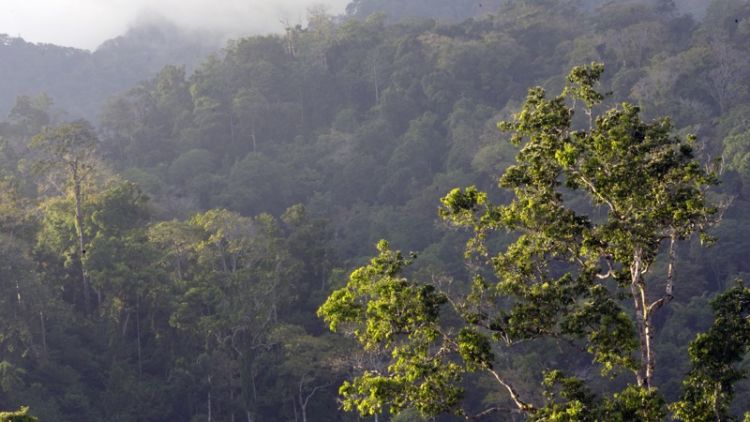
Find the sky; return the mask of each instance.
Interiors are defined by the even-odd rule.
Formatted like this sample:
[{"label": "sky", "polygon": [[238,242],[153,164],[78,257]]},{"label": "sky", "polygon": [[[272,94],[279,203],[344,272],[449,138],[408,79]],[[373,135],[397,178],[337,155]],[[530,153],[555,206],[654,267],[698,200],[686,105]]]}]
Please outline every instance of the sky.
[{"label": "sky", "polygon": [[161,15],[181,26],[196,29],[214,31],[227,36],[235,36],[279,31],[282,27],[281,20],[295,24],[303,22],[308,7],[312,5],[325,4],[333,15],[342,13],[349,0],[0,0],[0,33],[21,37],[28,41],[50,43],[93,50],[104,41],[124,33],[132,24],[145,16]]}]

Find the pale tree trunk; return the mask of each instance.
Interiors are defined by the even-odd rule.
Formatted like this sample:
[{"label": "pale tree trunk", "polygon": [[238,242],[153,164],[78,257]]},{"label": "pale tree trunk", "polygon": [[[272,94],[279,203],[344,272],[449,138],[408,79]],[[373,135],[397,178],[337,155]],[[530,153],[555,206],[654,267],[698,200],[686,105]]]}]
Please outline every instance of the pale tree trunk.
[{"label": "pale tree trunk", "polygon": [[181,261],[182,259],[182,255],[180,250],[178,247],[178,251],[176,259],[176,269],[177,275],[179,280],[183,280],[182,269]]},{"label": "pale tree trunk", "polygon": [[644,329],[644,334],[647,343],[645,377],[646,382],[645,387],[649,388],[653,387],[653,380],[655,369],[656,357],[655,359],[654,340],[654,330],[652,314],[647,311],[646,314]]},{"label": "pale tree trunk", "polygon": [[211,386],[211,378],[209,375],[208,379],[209,385],[209,390],[207,394],[207,422],[212,422],[212,407]]},{"label": "pale tree trunk", "polygon": [[90,304],[90,288],[86,270],[84,264],[85,247],[84,228],[84,218],[82,208],[83,197],[82,192],[82,177],[79,171],[79,163],[75,160],[71,165],[71,175],[73,183],[75,207],[75,218],[76,232],[78,239],[78,251],[84,299],[84,313],[88,315]]},{"label": "pale tree trunk", "polygon": [[255,409],[248,409],[249,406],[247,402],[244,403],[245,408],[246,420],[248,422],[255,422],[255,415],[254,413],[257,408],[257,391],[256,387],[254,369],[250,368],[250,384],[253,403],[252,407]]},{"label": "pale tree trunk", "polygon": [[41,327],[42,345],[43,355],[46,359],[47,353],[47,345],[46,332],[45,319],[43,311],[40,311],[40,323]]},{"label": "pale tree trunk", "polygon": [[[234,392],[232,388],[230,387],[229,393],[230,399],[230,403],[233,403],[234,399]],[[230,410],[230,422],[235,422],[235,414],[234,410]]]},{"label": "pale tree trunk", "polygon": [[651,343],[652,336],[650,324],[651,324],[648,312],[646,287],[643,278],[644,265],[642,259],[642,249],[638,247],[634,253],[633,260],[630,267],[631,279],[631,293],[633,297],[636,321],[640,344],[641,363],[637,373],[637,383],[639,387],[649,388],[651,383],[651,376],[653,368],[653,360],[654,358]]},{"label": "pale tree trunk", "polygon": [[303,80],[298,90],[299,94],[300,113],[299,111],[299,123],[301,128],[305,128],[305,104],[304,91],[302,87],[305,83],[303,78]]},{"label": "pale tree trunk", "polygon": [[20,288],[20,284],[17,278],[15,282],[16,292],[16,297],[19,308],[22,306],[22,300]]},{"label": "pale tree trunk", "polygon": [[130,309],[126,309],[125,314],[125,319],[123,323],[122,330],[122,337],[125,338],[127,331],[128,326],[131,312]]},{"label": "pale tree trunk", "polygon": [[288,53],[291,57],[295,57],[297,53],[294,39],[295,35],[294,28],[289,24],[288,20],[284,20],[280,21],[285,25],[286,34],[287,48],[286,48]]},{"label": "pale tree trunk", "polygon": [[656,360],[654,346],[655,329],[653,323],[653,313],[666,305],[673,299],[673,286],[676,257],[676,249],[677,235],[673,230],[669,236],[668,262],[664,294],[658,299],[652,302],[649,301],[645,283],[642,275],[647,271],[648,267],[643,261],[643,252],[641,248],[637,248],[634,253],[633,260],[630,267],[631,277],[631,291],[634,301],[636,320],[640,343],[641,363],[637,373],[637,385],[644,388],[653,388],[653,381],[656,365]]},{"label": "pale tree trunk", "polygon": [[278,304],[277,295],[277,289],[282,283],[280,272],[282,267],[282,261],[280,256],[277,253],[275,257],[276,263],[274,272],[275,282],[273,287],[271,291],[271,321],[275,323],[278,321],[277,302]]},{"label": "pale tree trunk", "polygon": [[230,141],[232,145],[235,145],[235,126],[234,117],[233,113],[230,113],[229,117]]},{"label": "pale tree trunk", "polygon": [[378,79],[377,68],[377,64],[373,64],[373,77],[374,81],[375,97],[375,104],[379,103],[380,93]]},{"label": "pale tree trunk", "polygon": [[142,346],[141,341],[140,318],[140,298],[138,295],[137,299],[136,314],[136,323],[137,345],[138,366],[139,380],[140,380],[142,376]]},{"label": "pale tree trunk", "polygon": [[[303,394],[303,390],[305,377],[303,376],[299,383],[298,388],[298,395],[299,405],[301,410],[302,422],[307,422],[307,414],[306,410],[310,399],[315,395],[317,391],[325,387],[327,385],[321,385],[314,387],[310,393],[306,395]],[[295,421],[296,419],[296,410],[295,412]]]}]

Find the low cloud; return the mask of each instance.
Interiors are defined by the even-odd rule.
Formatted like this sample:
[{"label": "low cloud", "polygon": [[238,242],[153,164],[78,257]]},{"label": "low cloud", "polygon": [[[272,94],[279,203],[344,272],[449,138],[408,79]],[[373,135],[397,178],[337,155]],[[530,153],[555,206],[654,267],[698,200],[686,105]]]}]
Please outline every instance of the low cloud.
[{"label": "low cloud", "polygon": [[282,29],[282,21],[294,24],[303,22],[308,7],[318,4],[325,4],[333,14],[343,13],[347,0],[142,0],[0,0],[0,33],[6,33],[12,36],[20,36],[29,41],[44,42],[89,49],[94,49],[105,40],[124,33],[130,25],[149,16],[161,16],[183,27],[214,32],[233,37],[251,34],[277,32]]}]

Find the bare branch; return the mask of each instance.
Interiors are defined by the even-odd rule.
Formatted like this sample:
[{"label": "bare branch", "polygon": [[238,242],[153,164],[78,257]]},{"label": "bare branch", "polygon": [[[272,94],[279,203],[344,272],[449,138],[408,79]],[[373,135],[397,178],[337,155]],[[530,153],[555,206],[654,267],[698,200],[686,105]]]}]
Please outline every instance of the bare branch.
[{"label": "bare branch", "polygon": [[601,274],[596,274],[597,279],[605,279],[616,276],[616,273],[612,265],[612,259],[611,255],[606,255],[608,256],[605,256],[608,268],[608,269],[607,273]]},{"label": "bare branch", "polygon": [[519,395],[515,388],[510,384],[501,378],[499,374],[494,370],[488,367],[485,367],[495,378],[508,392],[515,405],[519,408],[518,409],[524,412],[530,412],[535,410],[535,408],[532,404],[525,402],[521,400]]},{"label": "bare branch", "polygon": [[578,172],[578,176],[583,183],[588,187],[595,196],[608,205],[610,209],[615,215],[619,215],[617,210],[613,203],[601,194],[593,184],[593,183],[579,173]]},{"label": "bare branch", "polygon": [[723,218],[725,212],[732,204],[736,198],[736,195],[732,195],[724,198],[716,205],[717,211],[712,221],[710,220],[708,224],[718,224]]},{"label": "bare branch", "polygon": [[519,410],[506,407],[491,407],[484,410],[479,413],[472,415],[465,415],[465,420],[476,420],[500,411],[504,411],[510,413],[518,412]]},{"label": "bare branch", "polygon": [[303,389],[305,378],[305,376],[303,376],[298,385],[299,389],[299,398],[301,407],[306,408],[309,401],[317,391],[330,385],[329,383],[322,384],[314,387],[310,393],[305,396],[303,401]]},{"label": "bare branch", "polygon": [[676,249],[677,233],[673,229],[670,236],[670,240],[668,254],[668,263],[666,279],[665,292],[663,296],[648,306],[647,311],[647,315],[650,315],[654,311],[669,303],[673,298],[673,284],[674,270],[676,259]]}]

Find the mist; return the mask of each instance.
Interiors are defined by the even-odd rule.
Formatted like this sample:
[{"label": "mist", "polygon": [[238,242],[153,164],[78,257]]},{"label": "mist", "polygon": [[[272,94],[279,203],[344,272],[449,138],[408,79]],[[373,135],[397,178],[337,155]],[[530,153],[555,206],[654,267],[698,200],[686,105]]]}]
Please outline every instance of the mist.
[{"label": "mist", "polygon": [[163,17],[184,28],[214,32],[226,37],[235,37],[250,34],[277,32],[283,28],[282,21],[294,24],[303,23],[307,8],[313,5],[322,4],[329,8],[330,13],[341,14],[349,0],[129,0],[4,0],[0,16],[0,33],[21,37],[32,42],[49,43],[92,50],[106,40],[122,34],[135,23],[158,16]]}]

